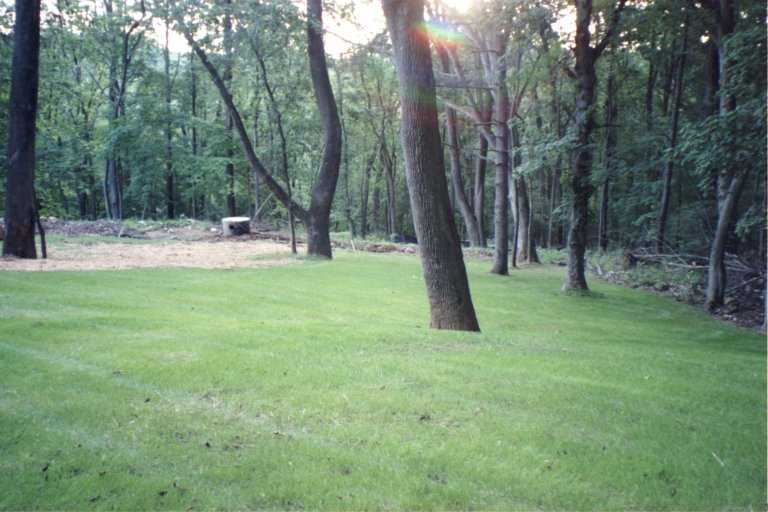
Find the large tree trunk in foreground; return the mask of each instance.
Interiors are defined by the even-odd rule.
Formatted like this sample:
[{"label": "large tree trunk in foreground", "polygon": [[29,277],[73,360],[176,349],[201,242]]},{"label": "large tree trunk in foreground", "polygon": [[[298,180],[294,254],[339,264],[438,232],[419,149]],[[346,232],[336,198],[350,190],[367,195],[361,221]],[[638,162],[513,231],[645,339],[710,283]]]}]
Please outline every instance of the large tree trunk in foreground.
[{"label": "large tree trunk in foreground", "polygon": [[40,0],[16,0],[15,8],[14,45],[12,65],[8,154],[8,172],[6,181],[5,236],[3,243],[3,255],[35,259],[36,255],[34,232],[35,228],[36,210],[34,189],[35,167],[35,147],[39,62],[40,20]]},{"label": "large tree trunk in foreground", "polygon": [[329,230],[329,221],[331,208],[337,184],[341,159],[342,140],[341,125],[329,77],[323,41],[322,8],[322,0],[307,0],[308,22],[307,26],[308,50],[311,76],[317,105],[322,121],[324,133],[324,150],[317,181],[312,191],[307,229],[308,245],[308,254],[330,258],[332,254]]},{"label": "large tree trunk in foreground", "polygon": [[431,328],[478,331],[479,327],[472,302],[465,266],[456,228],[450,208],[438,123],[435,87],[429,41],[423,34],[423,2],[419,0],[381,0],[393,46],[395,62],[400,85],[401,107],[401,135],[406,165],[406,175],[414,224],[420,248],[420,253],[431,313]]}]

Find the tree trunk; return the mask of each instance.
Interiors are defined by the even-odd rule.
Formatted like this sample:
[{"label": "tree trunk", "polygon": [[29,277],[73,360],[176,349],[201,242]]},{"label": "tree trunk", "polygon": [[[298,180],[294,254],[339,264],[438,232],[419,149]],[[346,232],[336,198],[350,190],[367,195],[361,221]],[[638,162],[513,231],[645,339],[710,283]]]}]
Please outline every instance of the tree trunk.
[{"label": "tree trunk", "polygon": [[386,139],[382,134],[380,148],[380,161],[382,165],[382,171],[385,179],[386,197],[386,220],[385,225],[387,234],[391,234],[395,233],[395,216],[396,212],[395,199],[395,177],[392,156],[386,143]]},{"label": "tree trunk", "polygon": [[669,151],[670,155],[667,159],[663,174],[663,186],[657,223],[656,252],[661,253],[666,251],[666,234],[668,219],[674,167],[674,153],[677,143],[679,117],[682,98],[687,48],[688,24],[689,19],[686,11],[681,47],[681,53],[676,68],[675,88],[671,116]]},{"label": "tree trunk", "polygon": [[[744,172],[728,164],[717,173],[717,194],[718,214],[716,228],[710,251],[706,296],[706,305],[712,311],[724,303],[727,280],[725,264],[725,246],[732,223],[736,220],[736,207],[741,189],[746,177]],[[713,6],[718,10],[716,18],[717,22],[715,41],[717,48],[718,71],[719,115],[725,116],[736,108],[736,97],[724,93],[727,88],[729,66],[732,62],[726,50],[726,40],[735,30],[735,16],[733,0],[722,0]]]},{"label": "tree trunk", "polygon": [[[165,133],[165,166],[166,188],[166,208],[167,218],[174,219],[176,215],[175,208],[176,204],[175,197],[175,193],[174,174],[172,160],[172,133],[171,106],[172,86],[170,72],[169,28],[169,13],[165,14],[165,41],[163,54],[164,60],[164,71],[165,113],[166,118]],[[166,2],[166,9],[170,6]]]},{"label": "tree trunk", "polygon": [[575,110],[576,136],[570,183],[572,192],[572,202],[568,243],[568,266],[567,279],[564,286],[565,290],[588,291],[585,272],[585,255],[587,240],[589,201],[592,192],[591,175],[593,158],[592,135],[594,128],[594,112],[596,81],[595,63],[612,37],[618,23],[620,14],[625,4],[625,0],[620,0],[615,8],[603,39],[593,48],[590,43],[590,24],[592,20],[592,0],[576,0],[576,43],[575,48],[576,64],[577,92]]},{"label": "tree trunk", "polygon": [[[226,205],[228,217],[236,216],[235,175],[233,141],[233,130],[234,126],[232,112],[227,108],[226,123],[226,156],[227,162],[225,166],[225,171],[227,187]],[[232,0],[223,0],[225,12],[224,16],[223,39],[225,58],[223,77],[224,83],[227,89],[231,91],[232,89],[231,85],[233,77],[232,32],[232,21],[231,16]]]},{"label": "tree trunk", "polygon": [[509,140],[510,136],[508,124],[510,108],[509,96],[506,83],[507,73],[507,65],[504,56],[506,49],[506,36],[502,34],[497,34],[494,49],[496,55],[491,57],[496,60],[496,66],[494,79],[496,92],[493,117],[493,129],[496,155],[495,166],[494,233],[495,251],[491,273],[502,275],[508,275],[509,231]]},{"label": "tree trunk", "polygon": [[532,235],[532,228],[531,224],[532,214],[527,184],[524,176],[517,176],[517,170],[522,163],[521,146],[521,140],[518,126],[514,125],[511,131],[512,145],[515,154],[512,159],[514,195],[515,199],[515,224],[516,248],[517,252],[516,261],[523,261],[527,263],[539,263],[535,245]]},{"label": "tree trunk", "polygon": [[420,253],[430,307],[432,328],[475,331],[479,328],[471,298],[465,266],[456,228],[450,208],[437,116],[437,104],[429,41],[420,34],[423,23],[423,4],[421,0],[381,0],[394,50],[394,58],[399,79],[401,102],[401,137],[406,164],[406,174],[414,225],[419,243]]},{"label": "tree trunk", "polygon": [[16,0],[15,9],[14,40],[10,98],[8,156],[8,171],[6,179],[5,232],[3,243],[3,256],[36,259],[35,236],[36,205],[34,192],[36,121],[38,93],[40,26],[40,0]]},{"label": "tree trunk", "polygon": [[345,205],[345,215],[349,232],[352,239],[356,238],[357,232],[356,225],[352,213],[352,199],[349,181],[350,183],[349,155],[347,137],[347,129],[345,123],[345,119],[343,105],[343,82],[341,78],[340,66],[335,67],[338,89],[338,93],[339,99],[338,103],[339,113],[342,131],[342,146],[343,152],[342,156],[343,170],[343,181]]},{"label": "tree trunk", "polygon": [[189,56],[190,78],[191,128],[191,143],[192,165],[195,170],[192,174],[192,185],[193,189],[191,205],[192,207],[192,219],[196,218],[201,213],[201,209],[197,207],[198,201],[197,184],[198,182],[196,157],[198,152],[197,112],[197,75],[194,64],[194,52],[190,52]]},{"label": "tree trunk", "polygon": [[473,209],[478,231],[480,237],[479,242],[479,247],[486,247],[486,240],[484,216],[485,202],[485,192],[486,162],[488,151],[488,140],[481,134],[478,138],[478,153],[476,157],[475,164],[473,194]]},{"label": "tree trunk", "polygon": [[316,102],[322,120],[324,135],[324,149],[318,178],[313,188],[309,210],[309,222],[307,226],[308,246],[308,254],[321,257],[332,258],[332,252],[329,231],[329,218],[338,179],[341,161],[342,139],[340,120],[328,73],[323,40],[322,7],[322,0],[307,0],[307,12],[308,16],[307,31],[310,70]]},{"label": "tree trunk", "polygon": [[377,152],[373,151],[366,163],[365,168],[361,176],[360,195],[360,229],[361,237],[365,238],[369,232],[368,217],[368,210],[370,185],[371,171],[376,159]]},{"label": "tree trunk", "polygon": [[482,244],[482,238],[475,214],[468,200],[464,186],[461,171],[461,163],[456,112],[451,107],[446,107],[447,127],[447,140],[449,148],[452,182],[454,191],[455,203],[459,205],[459,210],[464,221],[471,246],[480,247]]},{"label": "tree trunk", "polygon": [[[446,137],[450,158],[451,174],[454,196],[453,205],[458,204],[458,208],[464,222],[471,245],[477,247],[482,245],[482,237],[478,223],[465,191],[461,170],[461,155],[459,143],[458,126],[456,111],[447,104],[445,108],[446,120]],[[449,56],[444,46],[438,44],[437,49],[443,72],[450,73],[451,69]]]},{"label": "tree trunk", "polygon": [[605,122],[604,153],[605,176],[602,184],[598,231],[598,245],[603,252],[607,251],[608,247],[609,197],[610,185],[616,166],[616,152],[618,131],[616,125],[618,119],[617,90],[616,77],[612,61],[607,81],[604,117]]}]

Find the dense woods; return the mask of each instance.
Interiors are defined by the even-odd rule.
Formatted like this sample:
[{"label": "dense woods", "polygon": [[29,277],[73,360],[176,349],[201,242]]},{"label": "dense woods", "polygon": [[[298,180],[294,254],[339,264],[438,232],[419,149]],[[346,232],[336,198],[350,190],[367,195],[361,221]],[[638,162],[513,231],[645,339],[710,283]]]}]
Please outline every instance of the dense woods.
[{"label": "dense woods", "polygon": [[[41,217],[92,219],[220,218],[240,214],[304,233],[310,254],[331,257],[331,233],[346,231],[350,237],[418,235],[433,308],[456,307],[462,320],[443,325],[476,330],[459,244],[493,248],[489,271],[503,275],[520,262],[536,263],[540,249],[566,249],[568,261],[566,289],[588,290],[585,255],[588,251],[637,250],[695,256],[707,260],[707,305],[721,307],[728,284],[727,261],[732,255],[763,269],[766,253],[766,77],[765,2],[753,0],[649,1],[476,1],[463,10],[458,2],[423,4],[426,22],[419,22],[421,1],[385,1],[389,35],[378,3],[267,1],[57,0],[43,3],[40,19],[40,79],[35,153],[16,159],[20,130],[30,130],[21,108],[36,91],[24,73],[31,73],[33,36],[24,34],[27,12],[0,2],[0,143],[7,238],[4,253],[34,257],[34,248],[9,249],[17,230],[31,230],[38,200]],[[327,45],[340,34],[323,32],[329,18],[339,30],[355,30],[354,10],[377,10],[383,26],[366,44]],[[432,287],[429,266],[449,269]],[[35,185],[18,188],[19,179],[33,180]],[[410,29],[398,17],[416,17]],[[16,2],[29,10],[35,2]]]}]

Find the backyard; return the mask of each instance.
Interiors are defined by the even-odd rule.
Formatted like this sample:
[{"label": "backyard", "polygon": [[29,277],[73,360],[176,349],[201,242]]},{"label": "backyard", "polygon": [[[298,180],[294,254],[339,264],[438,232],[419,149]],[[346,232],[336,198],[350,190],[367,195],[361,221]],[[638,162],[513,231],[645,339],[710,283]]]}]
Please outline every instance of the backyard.
[{"label": "backyard", "polygon": [[291,256],[286,245],[275,244],[247,258],[256,266],[225,269],[172,268],[39,272],[0,271],[0,509],[551,509],[762,510],[766,499],[766,355],[764,335],[714,320],[703,312],[647,292],[594,281],[590,297],[562,293],[563,268],[532,264],[504,277],[487,274],[488,262],[472,257],[466,262],[482,334],[431,330],[418,256],[337,249],[332,262]]}]

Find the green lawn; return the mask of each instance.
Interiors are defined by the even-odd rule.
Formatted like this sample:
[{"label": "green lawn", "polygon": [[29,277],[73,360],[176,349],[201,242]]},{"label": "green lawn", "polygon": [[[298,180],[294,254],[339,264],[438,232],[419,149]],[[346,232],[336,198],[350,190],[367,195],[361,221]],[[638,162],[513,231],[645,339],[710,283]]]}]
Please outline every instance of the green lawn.
[{"label": "green lawn", "polygon": [[508,279],[487,274],[488,262],[471,262],[469,276],[483,334],[431,331],[418,258],[405,255],[340,254],[333,262],[304,261],[294,266],[230,271],[167,269],[108,272],[0,273],[0,509],[495,509],[609,509],[684,510],[764,509],[766,498],[766,345],[764,336],[715,321],[697,311],[649,293],[591,282],[599,297],[577,297],[561,294],[562,268],[546,267],[518,270]]}]

